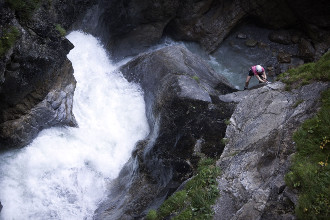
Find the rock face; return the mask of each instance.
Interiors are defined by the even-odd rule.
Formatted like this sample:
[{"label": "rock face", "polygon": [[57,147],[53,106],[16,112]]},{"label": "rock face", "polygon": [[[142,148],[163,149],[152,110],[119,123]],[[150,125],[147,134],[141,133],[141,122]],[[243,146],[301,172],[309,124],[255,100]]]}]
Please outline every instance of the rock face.
[{"label": "rock face", "polygon": [[139,82],[144,92],[148,118],[151,129],[150,135],[144,140],[138,143],[129,162],[125,166],[111,187],[108,200],[104,202],[96,212],[95,219],[131,219],[142,216],[149,207],[157,208],[166,197],[178,188],[183,181],[191,177],[199,159],[199,154],[204,154],[210,157],[219,156],[223,149],[222,139],[226,127],[225,120],[230,117],[233,110],[233,105],[229,103],[225,104],[216,97],[219,95],[234,91],[225,80],[210,69],[207,64],[181,46],[174,46],[164,48],[154,52],[141,55],[121,68],[122,73],[130,81]]},{"label": "rock face", "polygon": [[99,21],[99,29],[102,30],[103,38],[111,47],[113,57],[121,59],[123,57],[133,55],[145,50],[159,41],[164,34],[168,34],[178,40],[185,40],[198,42],[209,52],[213,52],[223,40],[237,25],[246,20],[251,19],[265,26],[278,29],[291,27],[295,26],[308,34],[308,39],[316,45],[323,44],[315,47],[329,48],[330,44],[329,39],[329,13],[330,3],[327,1],[322,1],[317,4],[312,0],[294,1],[278,0],[274,1],[260,0],[247,0],[243,1],[239,0],[230,1],[224,0],[219,1],[213,0],[204,0],[200,1],[188,0],[181,1],[177,0],[166,1],[160,0],[153,1],[139,0],[119,0],[111,1],[101,0],[100,7],[104,9]]},{"label": "rock face", "polygon": [[[41,5],[29,15],[22,16],[19,10],[13,10],[12,6],[0,0],[1,17],[0,22],[1,30],[8,30],[15,29],[18,34],[16,38],[5,52],[0,59],[0,149],[12,147],[21,147],[31,142],[40,130],[52,126],[59,126],[64,125],[75,126],[76,124],[72,111],[72,100],[76,82],[73,76],[73,69],[70,62],[66,56],[73,47],[73,46],[68,40],[61,36],[61,33],[56,29],[56,25],[63,21],[65,26],[67,27],[74,22],[74,18],[78,18],[79,14],[92,4],[87,1],[68,1],[67,5],[59,1],[41,1]],[[62,10],[56,12],[55,5],[61,5],[60,9],[67,7],[72,9],[73,4],[78,2],[80,3],[74,13],[69,14],[65,17]]]},{"label": "rock face", "polygon": [[[285,185],[284,176],[288,171],[291,156],[295,151],[295,145],[292,141],[292,134],[302,122],[315,114],[319,105],[320,92],[330,87],[328,83],[315,83],[290,92],[285,92],[283,83],[274,83],[258,89],[234,93],[220,96],[221,101],[238,103],[236,108],[230,120],[231,124],[227,127],[226,137],[229,141],[217,163],[221,167],[222,173],[218,180],[218,187],[220,191],[220,196],[214,207],[215,213],[215,219],[294,219],[294,205],[297,199],[294,193]],[[303,102],[297,105],[301,99]]]}]

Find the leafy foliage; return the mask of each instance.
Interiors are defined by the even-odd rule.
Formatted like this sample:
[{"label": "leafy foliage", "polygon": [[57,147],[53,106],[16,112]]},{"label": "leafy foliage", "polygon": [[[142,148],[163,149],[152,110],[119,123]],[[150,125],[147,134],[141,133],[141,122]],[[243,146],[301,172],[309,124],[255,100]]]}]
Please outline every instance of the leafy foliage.
[{"label": "leafy foliage", "polygon": [[299,190],[299,196],[298,205],[296,208],[296,214],[299,219],[330,219],[330,168],[329,164],[330,146],[330,88],[322,94],[322,108],[314,118],[305,121],[299,130],[295,133],[293,138],[297,145],[297,151],[293,159],[293,163],[291,167],[291,171],[285,176],[286,183],[290,186]]},{"label": "leafy foliage", "polygon": [[0,39],[0,57],[3,57],[5,54],[15,43],[20,34],[19,30],[16,27],[12,26],[4,31]]},{"label": "leafy foliage", "polygon": [[[152,220],[166,219],[170,218],[174,220],[208,219],[212,219],[213,215],[212,206],[219,195],[216,179],[220,172],[219,168],[215,166],[215,161],[211,159],[207,158],[208,159],[201,159],[198,166],[197,173],[191,180],[189,180],[185,186],[184,190],[176,192],[165,201],[160,207],[158,211],[152,210],[147,214],[147,219]],[[156,216],[154,215],[156,212]]]},{"label": "leafy foliage", "polygon": [[320,60],[315,63],[308,63],[301,66],[297,68],[288,70],[288,71],[280,75],[279,74],[278,80],[280,80],[286,83],[287,85],[287,90],[289,90],[293,88],[297,88],[302,85],[305,85],[317,80],[322,81],[330,81],[330,52],[328,52],[322,56]]}]

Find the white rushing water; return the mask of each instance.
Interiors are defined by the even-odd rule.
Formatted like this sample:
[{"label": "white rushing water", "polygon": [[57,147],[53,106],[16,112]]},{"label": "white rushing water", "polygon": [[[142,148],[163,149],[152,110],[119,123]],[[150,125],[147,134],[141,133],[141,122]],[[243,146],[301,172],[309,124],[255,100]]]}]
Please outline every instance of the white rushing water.
[{"label": "white rushing water", "polygon": [[137,85],[128,83],[120,74],[112,71],[116,68],[109,60],[104,49],[94,37],[80,32],[73,32],[67,37],[75,46],[68,56],[73,64],[75,77],[77,81],[77,85],[74,97],[74,105],[73,110],[80,128],[53,128],[42,131],[34,141],[28,146],[19,150],[14,150],[0,154],[0,200],[4,206],[0,215],[0,219],[6,220],[37,219],[53,219],[74,220],[91,219],[96,206],[106,195],[107,183],[117,176],[122,166],[128,159],[135,143],[146,136],[149,130],[145,113],[145,105],[142,93]]}]

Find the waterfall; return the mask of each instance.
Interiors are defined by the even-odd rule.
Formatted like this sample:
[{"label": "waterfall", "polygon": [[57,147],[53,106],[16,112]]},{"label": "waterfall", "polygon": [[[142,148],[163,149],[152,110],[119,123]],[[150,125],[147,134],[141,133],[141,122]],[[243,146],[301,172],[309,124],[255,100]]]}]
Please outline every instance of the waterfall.
[{"label": "waterfall", "polygon": [[131,151],[138,140],[145,138],[149,131],[145,111],[145,105],[142,93],[138,85],[127,82],[118,71],[113,71],[117,68],[108,58],[106,52],[97,39],[90,35],[75,31],[66,36],[76,47],[67,55],[73,65],[77,85],[74,97],[73,111],[79,126],[78,128],[62,127],[55,127],[42,131],[32,143],[24,148],[10,151],[0,154],[0,200],[4,206],[0,215],[0,219],[6,220],[17,219],[91,219],[97,206],[107,194],[107,186],[113,178],[117,176],[124,163],[129,159]]}]

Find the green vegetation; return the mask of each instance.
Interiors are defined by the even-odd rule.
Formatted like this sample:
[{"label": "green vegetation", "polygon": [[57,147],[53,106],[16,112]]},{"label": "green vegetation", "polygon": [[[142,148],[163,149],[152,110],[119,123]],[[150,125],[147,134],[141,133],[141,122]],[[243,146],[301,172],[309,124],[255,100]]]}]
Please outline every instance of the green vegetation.
[{"label": "green vegetation", "polygon": [[[321,109],[314,118],[305,121],[299,130],[295,133],[293,138],[297,145],[297,151],[293,159],[291,170],[285,177],[286,183],[291,187],[298,189],[299,193],[299,197],[298,204],[296,208],[296,214],[299,219],[330,219],[330,168],[329,164],[330,146],[330,88],[322,94],[322,105]],[[329,72],[325,74],[319,74],[319,76],[325,76],[329,77]],[[329,58],[329,53],[325,56]],[[330,71],[329,69],[324,71]]]},{"label": "green vegetation", "polygon": [[315,63],[308,63],[294,69],[291,69],[284,73],[279,76],[278,79],[286,83],[287,85],[287,90],[291,90],[293,88],[297,88],[302,85],[305,85],[317,80],[322,81],[330,81],[330,52],[328,52],[324,55],[323,55],[319,61]]},{"label": "green vegetation", "polygon": [[153,210],[150,210],[147,216],[147,220],[154,220],[167,219],[169,218],[177,220],[205,219],[212,219],[213,213],[211,206],[213,205],[216,199],[219,195],[216,179],[220,172],[219,168],[215,166],[215,160],[207,158],[209,159],[201,159],[198,166],[197,173],[192,179],[187,182],[183,190],[175,193],[166,200],[160,207],[157,211]]},{"label": "green vegetation", "polygon": [[55,29],[59,32],[62,37],[63,37],[66,35],[66,31],[63,27],[62,28],[60,24],[56,24]]},{"label": "green vegetation", "polygon": [[194,79],[198,84],[200,81],[200,80],[198,76],[193,76],[192,79]]},{"label": "green vegetation", "polygon": [[225,138],[222,138],[221,141],[222,144],[225,145],[229,142],[229,139]]},{"label": "green vegetation", "polygon": [[39,3],[42,1],[38,0],[6,0],[6,1],[12,9],[14,9],[16,14],[19,18],[20,20],[25,21],[30,19],[33,13],[40,5]]},{"label": "green vegetation", "polygon": [[5,30],[4,31],[0,39],[0,57],[3,57],[6,53],[15,43],[20,34],[19,30],[15,27],[13,26]]},{"label": "green vegetation", "polygon": [[227,120],[226,118],[225,123],[227,126],[231,124],[230,118],[228,119]]},{"label": "green vegetation", "polygon": [[291,107],[295,108],[303,102],[305,100],[300,99],[296,101],[296,103]]}]

